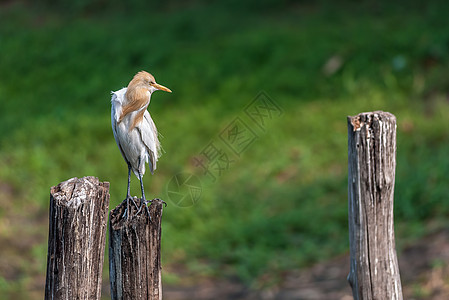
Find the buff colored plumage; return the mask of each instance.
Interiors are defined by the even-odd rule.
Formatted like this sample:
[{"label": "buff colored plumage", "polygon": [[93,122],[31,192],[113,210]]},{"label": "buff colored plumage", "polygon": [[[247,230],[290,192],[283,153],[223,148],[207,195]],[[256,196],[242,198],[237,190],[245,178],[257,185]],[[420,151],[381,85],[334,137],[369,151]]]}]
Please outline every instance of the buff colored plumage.
[{"label": "buff colored plumage", "polygon": [[128,166],[128,184],[126,200],[129,202],[132,198],[130,195],[130,175],[132,171],[140,179],[143,203],[147,202],[145,197],[142,178],[145,173],[145,163],[149,163],[149,168],[152,174],[156,168],[156,164],[160,154],[160,146],[157,129],[147,109],[150,102],[152,93],[157,90],[171,92],[171,90],[161,85],[157,84],[153,76],[145,71],[141,71],[136,74],[127,87],[112,93],[111,106],[111,121],[114,137],[122,155]]}]

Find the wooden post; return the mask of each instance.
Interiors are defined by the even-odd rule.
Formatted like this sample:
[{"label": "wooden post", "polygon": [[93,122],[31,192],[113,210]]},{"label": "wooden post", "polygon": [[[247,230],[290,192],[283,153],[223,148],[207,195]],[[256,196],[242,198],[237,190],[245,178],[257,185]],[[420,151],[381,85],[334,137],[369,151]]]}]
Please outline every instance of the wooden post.
[{"label": "wooden post", "polygon": [[349,172],[348,176],[350,259],[350,272],[347,279],[352,287],[354,299],[402,299],[402,290],[396,253],[393,220],[393,201],[396,160],[396,117],[388,112],[376,111],[374,112],[362,113],[354,117],[348,117],[348,160]]},{"label": "wooden post", "polygon": [[[164,202],[155,198],[149,208],[151,218],[151,222],[144,209],[136,216],[136,209],[132,203],[129,205],[129,217],[123,216],[126,206],[126,201],[123,202],[110,213],[109,233],[109,267],[111,286],[111,299],[162,299],[161,264],[161,226],[162,208]],[[134,198],[137,204],[140,205],[140,199]]]},{"label": "wooden post", "polygon": [[47,269],[45,293],[45,299],[92,299],[99,300],[101,296],[102,271],[104,258],[107,216],[109,204],[109,182],[99,182],[98,178],[93,177],[71,178],[51,188],[50,201],[49,235],[48,244]]}]

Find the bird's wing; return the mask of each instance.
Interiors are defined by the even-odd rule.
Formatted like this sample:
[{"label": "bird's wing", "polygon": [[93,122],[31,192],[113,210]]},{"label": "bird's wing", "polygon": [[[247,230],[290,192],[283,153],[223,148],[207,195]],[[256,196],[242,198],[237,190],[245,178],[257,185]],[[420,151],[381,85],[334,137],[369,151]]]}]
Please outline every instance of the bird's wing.
[{"label": "bird's wing", "polygon": [[150,170],[152,174],[156,168],[156,163],[160,155],[160,143],[158,137],[157,129],[148,111],[145,110],[144,117],[140,123],[136,127],[140,134],[142,141],[145,145],[147,149],[149,156],[149,160],[147,159],[150,166]]},{"label": "bird's wing", "polygon": [[126,93],[126,88],[124,88],[116,92],[112,92],[111,103],[111,121],[112,129],[115,140],[122,155],[126,162],[129,163],[128,159],[126,157],[117,134],[117,123],[120,117],[122,110],[122,103],[124,95],[125,91]]},{"label": "bird's wing", "polygon": [[127,88],[123,88],[115,92],[111,92],[112,96],[111,98],[112,114],[111,119],[113,119],[117,122],[119,121],[121,113],[122,113],[122,107],[125,97],[125,95]]}]

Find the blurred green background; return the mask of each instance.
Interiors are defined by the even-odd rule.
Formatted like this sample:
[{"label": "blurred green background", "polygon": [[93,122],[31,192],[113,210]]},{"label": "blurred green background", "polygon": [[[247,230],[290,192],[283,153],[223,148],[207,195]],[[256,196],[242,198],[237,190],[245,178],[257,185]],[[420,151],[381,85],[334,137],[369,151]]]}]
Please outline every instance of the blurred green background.
[{"label": "blurred green background", "polygon": [[[149,110],[161,134],[164,151],[154,176],[148,173],[143,177],[148,198],[160,197],[168,202],[163,218],[163,277],[167,285],[193,283],[202,278],[217,280],[233,279],[253,290],[280,283],[283,272],[303,268],[348,252],[347,213],[347,116],[366,111],[383,110],[395,114],[398,121],[397,172],[395,194],[395,219],[398,247],[427,233],[436,226],[447,226],[449,161],[449,1],[293,1],[289,0],[237,1],[90,1],[47,0],[37,4],[32,1],[0,1],[0,294],[13,299],[41,299],[45,283],[49,194],[50,187],[70,178],[92,175],[111,183],[111,209],[122,201],[126,191],[127,169],[114,140],[110,124],[110,92],[125,87],[137,71],[146,70],[153,74],[158,82],[172,89],[172,94],[158,92],[153,95]],[[238,117],[250,127],[258,138],[238,156],[228,150],[219,135]],[[230,156],[232,163],[213,181],[194,163],[211,141]],[[178,173],[195,174],[202,191],[191,205],[177,205],[170,195],[170,183]],[[264,129],[254,125],[244,110],[262,92],[284,112],[268,119]],[[132,195],[140,196],[138,180],[132,176]]]}]

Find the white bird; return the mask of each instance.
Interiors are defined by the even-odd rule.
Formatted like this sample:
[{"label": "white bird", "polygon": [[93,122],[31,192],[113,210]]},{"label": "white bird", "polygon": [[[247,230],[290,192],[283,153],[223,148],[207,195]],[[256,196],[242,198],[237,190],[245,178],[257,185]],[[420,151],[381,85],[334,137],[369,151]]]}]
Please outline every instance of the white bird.
[{"label": "white bird", "polygon": [[156,168],[157,161],[160,156],[160,144],[156,127],[147,109],[150,102],[152,93],[157,90],[172,92],[167,87],[157,84],[153,76],[147,72],[141,71],[136,74],[130,82],[127,87],[112,93],[111,106],[111,121],[113,134],[122,155],[128,166],[128,183],[126,200],[128,209],[130,200],[137,206],[130,194],[131,169],[140,180],[142,196],[141,206],[138,211],[139,212],[143,205],[148,203],[145,196],[142,178],[145,172],[145,163],[149,163],[149,168],[152,174]]}]

